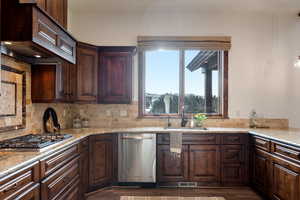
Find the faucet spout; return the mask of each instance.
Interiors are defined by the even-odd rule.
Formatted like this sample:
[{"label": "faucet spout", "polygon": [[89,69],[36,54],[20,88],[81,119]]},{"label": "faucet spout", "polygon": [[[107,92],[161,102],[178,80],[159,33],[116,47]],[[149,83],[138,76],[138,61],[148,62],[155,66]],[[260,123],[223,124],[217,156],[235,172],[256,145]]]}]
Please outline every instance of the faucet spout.
[{"label": "faucet spout", "polygon": [[184,109],[184,105],[182,108],[181,121],[181,127],[185,127],[188,122],[188,121],[185,117]]}]

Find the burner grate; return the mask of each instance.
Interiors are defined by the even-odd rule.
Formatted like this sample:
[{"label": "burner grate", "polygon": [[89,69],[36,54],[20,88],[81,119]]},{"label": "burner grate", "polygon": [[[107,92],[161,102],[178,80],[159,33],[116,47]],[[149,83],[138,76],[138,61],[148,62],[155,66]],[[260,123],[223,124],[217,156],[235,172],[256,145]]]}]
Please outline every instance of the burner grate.
[{"label": "burner grate", "polygon": [[40,149],[51,145],[72,137],[72,135],[68,134],[30,134],[28,135],[22,136],[2,141],[0,141],[0,149],[9,149],[13,148],[19,149],[17,148],[28,149]]}]

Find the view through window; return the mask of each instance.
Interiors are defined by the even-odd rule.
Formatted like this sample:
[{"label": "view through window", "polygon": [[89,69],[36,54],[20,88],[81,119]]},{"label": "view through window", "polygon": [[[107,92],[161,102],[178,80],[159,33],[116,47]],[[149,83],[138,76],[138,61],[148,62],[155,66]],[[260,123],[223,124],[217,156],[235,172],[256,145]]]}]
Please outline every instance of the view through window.
[{"label": "view through window", "polygon": [[183,112],[188,113],[206,113],[209,115],[222,115],[223,103],[223,89],[224,51],[192,49],[177,49],[167,50],[158,49],[154,50],[147,50],[143,51],[144,86],[143,103],[143,115],[178,115]]}]

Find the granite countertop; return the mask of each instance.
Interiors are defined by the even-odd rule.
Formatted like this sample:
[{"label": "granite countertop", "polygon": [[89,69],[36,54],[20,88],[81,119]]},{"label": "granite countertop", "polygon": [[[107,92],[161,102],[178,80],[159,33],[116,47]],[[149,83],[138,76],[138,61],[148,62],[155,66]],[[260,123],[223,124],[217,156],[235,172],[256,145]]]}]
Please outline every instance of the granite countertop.
[{"label": "granite countertop", "polygon": [[73,134],[73,137],[65,141],[58,144],[54,145],[48,150],[44,152],[0,152],[0,178],[17,170],[29,164],[39,160],[52,153],[58,150],[66,147],[90,135],[100,134],[115,133],[164,133],[177,132],[198,134],[221,133],[227,134],[242,133],[248,133],[268,138],[290,144],[295,146],[300,147],[300,129],[258,129],[236,128],[210,128],[207,130],[201,130],[179,129],[167,129],[159,127],[143,127],[139,128],[119,128],[115,129],[101,128],[73,129],[62,130],[62,134],[63,133]]}]

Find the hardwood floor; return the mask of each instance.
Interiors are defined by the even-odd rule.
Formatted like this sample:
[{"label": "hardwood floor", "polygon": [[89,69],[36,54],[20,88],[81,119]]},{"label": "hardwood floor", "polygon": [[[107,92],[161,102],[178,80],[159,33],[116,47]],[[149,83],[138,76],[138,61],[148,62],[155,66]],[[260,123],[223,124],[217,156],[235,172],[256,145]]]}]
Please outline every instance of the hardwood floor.
[{"label": "hardwood floor", "polygon": [[263,198],[261,197],[251,189],[249,187],[227,188],[204,188],[198,189],[174,188],[145,189],[135,188],[121,188],[109,188],[105,189],[95,192],[89,194],[86,200],[120,200],[120,196],[166,196],[197,197],[223,197],[227,200],[263,200]]}]

